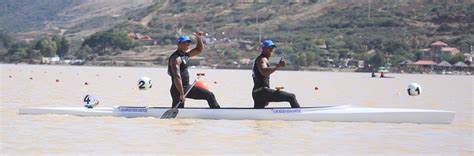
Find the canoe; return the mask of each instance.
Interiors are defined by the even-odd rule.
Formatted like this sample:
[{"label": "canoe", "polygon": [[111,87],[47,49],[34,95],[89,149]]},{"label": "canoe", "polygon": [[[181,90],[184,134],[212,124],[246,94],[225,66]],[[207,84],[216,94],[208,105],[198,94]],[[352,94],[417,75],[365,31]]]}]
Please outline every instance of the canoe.
[{"label": "canoe", "polygon": [[[343,105],[341,106],[325,106],[313,107],[291,108],[267,108],[263,109],[243,108],[222,108],[218,109],[200,108],[180,108],[179,113],[176,118],[211,119],[240,120],[282,120],[305,121],[351,122],[371,122],[394,123],[409,123],[432,124],[449,124],[454,120],[455,112],[440,110],[416,109],[388,108],[380,108],[354,107],[350,105]],[[89,116],[103,116],[126,117],[130,118],[137,117],[153,117],[160,118],[162,114],[170,108],[168,107],[150,107],[120,106],[112,107],[98,107],[90,109],[83,107],[39,107],[21,108],[18,114],[27,115],[54,114],[66,115]]]}]

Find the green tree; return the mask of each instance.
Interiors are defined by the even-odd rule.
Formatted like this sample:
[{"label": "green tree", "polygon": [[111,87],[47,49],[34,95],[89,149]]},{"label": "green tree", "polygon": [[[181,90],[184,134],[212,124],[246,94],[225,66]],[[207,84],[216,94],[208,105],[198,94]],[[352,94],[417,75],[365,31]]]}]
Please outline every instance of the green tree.
[{"label": "green tree", "polygon": [[317,45],[325,45],[326,42],[324,38],[318,38],[314,40],[314,43]]},{"label": "green tree", "polygon": [[124,50],[128,50],[134,47],[134,40],[127,35],[129,34],[122,32],[115,32],[110,34],[111,36],[111,44],[110,46],[115,49],[118,48]]},{"label": "green tree", "polygon": [[457,44],[459,48],[462,53],[466,53],[470,52],[470,49],[471,45],[474,46],[474,37],[473,35],[469,35],[467,36],[463,36],[459,38],[456,40],[456,44]]},{"label": "green tree", "polygon": [[53,41],[45,38],[36,42],[34,49],[39,50],[42,55],[48,57],[52,57],[56,55],[57,47],[56,43]]},{"label": "green tree", "polygon": [[28,55],[28,50],[29,48],[27,44],[25,43],[19,42],[21,43],[16,43],[11,46],[7,53],[8,57],[8,61],[13,62],[21,61],[21,60],[26,58]]},{"label": "green tree", "polygon": [[306,57],[306,61],[307,65],[313,65],[315,63],[316,55],[314,52],[307,52],[305,53]]},{"label": "green tree", "polygon": [[275,54],[279,55],[280,56],[288,56],[288,55],[296,52],[294,51],[293,47],[289,46],[281,46],[283,47],[279,47],[275,49]]},{"label": "green tree", "polygon": [[89,57],[92,53],[92,49],[88,46],[86,45],[82,47],[77,51],[76,51],[75,55],[77,58],[86,60],[88,59],[88,55]]},{"label": "green tree", "polygon": [[51,38],[51,41],[55,42],[57,46],[58,45],[59,45],[61,41],[61,38],[59,36],[55,35]]},{"label": "green tree", "polygon": [[385,59],[382,53],[377,51],[369,60],[369,62],[368,60],[369,64],[373,65],[375,68],[383,66],[383,64],[385,61]]},{"label": "green tree", "polygon": [[397,51],[404,51],[408,50],[408,45],[405,43],[399,40],[392,40],[388,42],[387,43],[383,50],[384,51],[388,53],[393,54]]},{"label": "green tree", "polygon": [[464,62],[465,58],[463,54],[464,53],[458,53],[454,56],[453,56],[449,62],[452,64],[454,64],[460,61]]},{"label": "green tree", "polygon": [[297,60],[296,64],[300,66],[307,66],[308,64],[307,59],[308,61],[306,54],[307,53],[300,53],[299,55],[298,53]]},{"label": "green tree", "polygon": [[335,59],[339,59],[340,54],[339,53],[339,49],[331,49],[329,50],[330,56],[330,58]]},{"label": "green tree", "polygon": [[421,60],[422,58],[422,52],[418,51],[415,53],[415,61]]},{"label": "green tree", "polygon": [[9,48],[12,44],[13,46],[14,42],[12,38],[8,35],[6,33],[0,32],[0,45],[1,45],[6,48]]},{"label": "green tree", "polygon": [[400,66],[398,65],[404,61],[409,60],[404,57],[399,55],[395,55],[390,59],[390,63],[394,66]]},{"label": "green tree", "polygon": [[376,49],[381,50],[384,46],[384,37],[382,36],[376,36],[374,37],[367,43],[368,49]]},{"label": "green tree", "polygon": [[64,37],[60,38],[59,36],[54,36],[51,40],[55,42],[57,46],[57,49],[56,54],[61,57],[65,56],[69,52],[70,44],[68,40]]},{"label": "green tree", "polygon": [[237,49],[231,48],[233,49],[227,50],[225,51],[224,54],[226,57],[226,58],[234,61],[238,61],[240,59],[240,55],[238,49]]},{"label": "green tree", "polygon": [[[86,45],[93,49],[96,49],[97,54],[101,56],[110,54],[112,51],[116,51],[117,49],[128,50],[134,47],[135,45],[134,40],[129,37],[128,38],[128,34],[124,32],[119,32],[107,31],[105,32],[101,32],[94,34],[86,39],[83,43],[82,46],[86,46]],[[111,48],[114,49],[111,51],[106,49]]]},{"label": "green tree", "polygon": [[335,47],[336,42],[332,39],[327,39],[326,41],[325,39],[326,48],[329,49],[333,47],[334,45]]},{"label": "green tree", "polygon": [[58,47],[57,54],[62,57],[63,56],[67,55],[68,51],[69,53],[70,45],[71,45],[69,41],[64,37],[63,36],[59,45],[61,46]]},{"label": "green tree", "polygon": [[338,49],[339,57],[342,58],[349,58],[350,56],[351,50],[343,48],[344,49]]}]

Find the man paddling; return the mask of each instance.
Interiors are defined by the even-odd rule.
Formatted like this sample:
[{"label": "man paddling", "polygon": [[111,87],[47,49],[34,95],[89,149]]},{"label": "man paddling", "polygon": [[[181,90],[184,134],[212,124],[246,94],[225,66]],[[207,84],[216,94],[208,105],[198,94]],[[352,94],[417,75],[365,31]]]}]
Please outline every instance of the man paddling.
[{"label": "man paddling", "polygon": [[277,66],[271,68],[268,60],[273,53],[276,46],[271,40],[265,40],[262,44],[262,49],[261,53],[255,60],[252,71],[253,71],[253,77],[254,85],[252,95],[254,102],[254,108],[264,108],[271,102],[280,102],[285,101],[289,102],[292,108],[299,108],[300,106],[296,99],[295,94],[290,93],[279,90],[271,89],[269,79],[270,81],[270,75],[274,72],[281,67],[286,67],[286,63],[282,57]]},{"label": "man paddling", "polygon": [[[177,49],[170,57],[168,63],[168,73],[171,77],[172,83],[170,91],[172,98],[172,108],[180,102],[179,108],[184,108],[185,98],[198,99],[203,99],[207,100],[210,108],[220,108],[220,107],[213,93],[200,87],[193,87],[189,85],[189,74],[188,70],[189,62],[189,58],[197,55],[201,53],[203,49],[202,32],[195,32],[194,35],[196,38],[197,44],[194,49],[189,50],[189,47],[192,41],[189,36],[182,35],[178,38]],[[190,89],[189,93],[185,96],[185,92]]]}]

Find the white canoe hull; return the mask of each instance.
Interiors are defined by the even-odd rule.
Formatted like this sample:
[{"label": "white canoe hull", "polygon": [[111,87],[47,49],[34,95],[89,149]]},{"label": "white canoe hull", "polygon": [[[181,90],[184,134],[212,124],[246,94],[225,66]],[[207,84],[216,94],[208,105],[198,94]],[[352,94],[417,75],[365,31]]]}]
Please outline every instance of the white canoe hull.
[{"label": "white canoe hull", "polygon": [[[263,109],[241,108],[224,108],[220,109],[198,108],[187,108],[179,109],[179,113],[176,118],[216,119],[239,120],[289,120],[312,121],[347,122],[372,122],[395,123],[417,123],[440,124],[449,124],[454,120],[455,113],[450,111],[436,110],[414,109],[384,108],[376,108],[352,107],[348,105],[342,106],[331,106],[315,107],[293,108],[269,108]],[[31,115],[46,114],[74,115],[83,116],[104,116],[127,117],[155,117],[160,118],[170,107],[138,107],[116,106],[114,107],[99,107],[91,109],[80,107],[44,107],[22,108],[19,110],[19,114],[27,114]]]}]

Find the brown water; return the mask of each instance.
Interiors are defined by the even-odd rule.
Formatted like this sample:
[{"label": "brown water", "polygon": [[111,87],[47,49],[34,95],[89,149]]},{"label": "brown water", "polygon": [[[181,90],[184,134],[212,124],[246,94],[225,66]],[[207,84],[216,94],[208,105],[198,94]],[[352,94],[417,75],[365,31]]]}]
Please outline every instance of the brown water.
[{"label": "brown water", "polygon": [[[148,154],[275,154],[283,155],[304,154],[336,154],[340,155],[395,154],[474,155],[473,130],[474,126],[473,115],[474,94],[473,89],[473,76],[429,75],[389,74],[394,79],[378,79],[370,78],[370,73],[338,73],[324,72],[278,71],[272,75],[271,86],[284,86],[286,91],[295,93],[301,105],[306,106],[352,104],[358,106],[434,109],[456,111],[456,116],[452,124],[413,124],[320,122],[300,121],[211,120],[191,119],[162,120],[154,118],[84,117],[61,115],[17,115],[18,109],[22,107],[43,106],[73,106],[82,107],[82,99],[85,94],[92,94],[99,98],[101,106],[127,105],[140,106],[170,106],[171,100],[169,93],[170,79],[164,68],[98,67],[21,65],[9,65],[1,64],[0,110],[1,116],[1,155],[41,155],[56,154],[108,155],[125,154],[129,155]],[[206,73],[205,80],[215,94],[222,107],[253,107],[250,91],[252,87],[251,70],[230,70],[190,69],[191,75],[200,72]],[[145,91],[137,91],[137,79],[142,76],[149,76],[153,82],[153,88]],[[424,90],[420,96],[412,97],[406,95],[406,86],[412,82],[418,82]],[[208,106],[205,101],[187,100],[186,106]],[[271,103],[270,106],[289,106],[289,103]],[[314,91],[316,85],[320,90]]]}]

